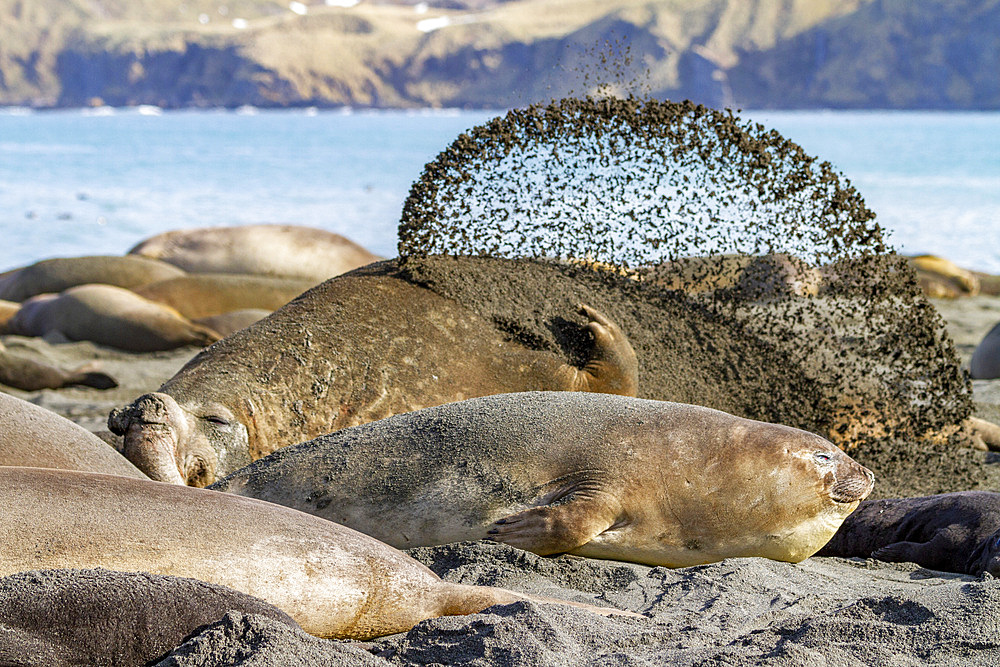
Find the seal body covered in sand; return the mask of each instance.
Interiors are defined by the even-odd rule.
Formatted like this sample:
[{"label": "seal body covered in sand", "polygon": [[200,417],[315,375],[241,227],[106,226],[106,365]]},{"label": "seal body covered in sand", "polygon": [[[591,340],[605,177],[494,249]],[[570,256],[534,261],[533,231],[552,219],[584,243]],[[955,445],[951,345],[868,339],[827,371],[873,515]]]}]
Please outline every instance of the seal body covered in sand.
[{"label": "seal body covered in sand", "polygon": [[143,479],[148,478],[116,450],[96,436],[73,422],[53,412],[0,391],[0,466],[21,466],[70,470],[110,474]]},{"label": "seal body covered in sand", "polygon": [[57,295],[51,294],[36,296],[26,302],[8,324],[8,333],[30,336],[43,336],[57,332],[74,341],[89,341],[132,352],[146,352],[172,349],[187,345],[207,345],[221,337],[217,333],[189,321],[172,308],[143,298],[126,289],[104,284],[88,284],[70,288]]},{"label": "seal body covered in sand", "polygon": [[873,475],[825,439],[798,429],[754,421],[697,406],[617,396],[563,392],[531,392],[478,398],[431,408],[340,431],[272,454],[216,484],[215,488],[291,506],[358,529],[397,547],[411,547],[490,538],[543,555],[561,552],[675,567],[707,563],[731,557],[760,556],[797,563],[819,549],[872,488]]},{"label": "seal body covered in sand", "polygon": [[294,628],[299,627],[290,617],[266,602],[233,590],[201,581],[143,573],[129,573],[97,570],[53,570],[25,572],[0,578],[0,665],[32,664],[53,667],[88,665],[150,665],[182,643],[186,637],[204,626],[218,621],[231,611],[259,615]]},{"label": "seal body covered in sand", "polygon": [[817,555],[870,558],[891,562],[912,562],[931,569],[976,575],[986,572],[1000,578],[1000,493],[981,491],[966,491],[922,497],[873,500],[862,503],[854,514],[847,519],[836,534]]},{"label": "seal body covered in sand", "polygon": [[142,241],[130,250],[129,254],[155,258],[194,273],[229,273],[252,274],[308,279],[316,283],[381,259],[361,246],[338,234],[319,229],[294,225],[262,224],[255,225],[201,228],[166,232]]},{"label": "seal body covered in sand", "polygon": [[109,430],[124,436],[124,454],[153,479],[204,486],[281,447],[299,443],[322,434],[396,414],[476,396],[530,390],[593,391],[634,395],[637,387],[637,363],[634,350],[618,327],[594,310],[583,307],[593,339],[591,358],[581,370],[554,353],[534,350],[508,340],[489,321],[449,299],[398,277],[393,262],[384,262],[328,281],[305,293],[260,322],[235,333],[200,353],[154,393],[145,395],[109,415]]},{"label": "seal body covered in sand", "polygon": [[[0,576],[36,569],[100,567],[129,572],[138,571],[192,578],[228,587],[267,601],[291,616],[306,632],[322,637],[364,639],[408,630],[419,621],[438,616],[473,613],[493,605],[528,599],[545,602],[557,601],[519,595],[502,589],[448,583],[405,554],[358,532],[294,510],[260,501],[206,490],[98,474],[28,468],[1,467],[0,472],[0,501],[5,509],[0,519]],[[567,602],[593,611],[614,612]]]}]

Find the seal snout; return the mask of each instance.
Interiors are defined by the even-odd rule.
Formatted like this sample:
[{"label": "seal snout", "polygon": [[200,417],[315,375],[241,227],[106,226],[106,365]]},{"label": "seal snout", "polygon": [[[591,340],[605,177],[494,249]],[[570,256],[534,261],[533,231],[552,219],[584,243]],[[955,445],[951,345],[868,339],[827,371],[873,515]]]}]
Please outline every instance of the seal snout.
[{"label": "seal snout", "polygon": [[874,487],[874,474],[867,468],[859,464],[845,455],[845,460],[838,467],[836,474],[836,480],[830,491],[831,499],[839,503],[852,503],[862,501],[870,494]]}]

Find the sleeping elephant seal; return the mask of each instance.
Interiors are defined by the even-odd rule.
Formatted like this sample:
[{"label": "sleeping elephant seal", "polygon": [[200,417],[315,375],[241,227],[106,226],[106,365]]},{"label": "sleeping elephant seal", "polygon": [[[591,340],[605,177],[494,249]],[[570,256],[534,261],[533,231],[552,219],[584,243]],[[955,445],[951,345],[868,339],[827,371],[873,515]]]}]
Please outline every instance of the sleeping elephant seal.
[{"label": "sleeping elephant seal", "polygon": [[382,259],[341,235],[319,229],[294,225],[261,224],[253,225],[178,230],[159,234],[137,244],[128,253],[158,259],[193,273],[233,273],[278,276],[311,280],[315,284],[332,277]]},{"label": "sleeping elephant seal", "polygon": [[87,256],[43,260],[0,277],[0,299],[20,302],[39,294],[60,292],[74,286],[93,283],[112,285],[129,289],[150,283],[183,276],[184,271],[170,264],[146,257],[134,256]]},{"label": "sleeping elephant seal", "polygon": [[116,450],[96,436],[75,423],[53,412],[5,393],[0,393],[0,466],[21,466],[83,471],[118,475],[143,479],[148,479]]},{"label": "sleeping elephant seal", "polygon": [[135,293],[145,298],[174,308],[184,316],[193,320],[240,310],[253,309],[276,310],[300,294],[314,286],[320,281],[305,280],[254,275],[220,274],[191,274],[135,288]]},{"label": "sleeping elephant seal", "polygon": [[1000,322],[992,327],[975,349],[971,358],[969,368],[972,379],[993,379],[1000,378]]},{"label": "sleeping elephant seal", "polygon": [[[121,571],[138,571],[192,578],[234,589],[269,602],[291,616],[306,632],[320,637],[364,639],[409,630],[414,624],[432,617],[473,613],[494,605],[528,599],[553,602],[501,589],[448,583],[403,553],[351,529],[300,512],[261,501],[205,490],[99,474],[12,467],[0,469],[0,561],[0,576],[36,569],[101,567]],[[634,614],[570,603],[564,603],[606,613]]]},{"label": "sleeping elephant seal", "polygon": [[1000,578],[1000,493],[981,491],[966,491],[929,496],[866,501],[848,518],[830,541],[817,555],[870,558],[891,562],[913,562],[927,568],[977,576],[985,572]]},{"label": "sleeping elephant seal", "polygon": [[195,631],[220,620],[231,611],[263,616],[293,628],[299,627],[288,615],[268,603],[231,589],[195,580],[136,572],[117,572],[99,569],[30,571],[0,578],[0,665],[43,665],[50,667],[89,665],[149,665],[171,651]]},{"label": "sleeping elephant seal", "polygon": [[43,336],[57,332],[72,341],[88,341],[132,352],[146,352],[166,350],[189,345],[207,345],[220,338],[219,334],[189,321],[172,308],[145,299],[126,289],[102,284],[89,284],[70,288],[57,295],[40,295],[28,300],[8,324],[9,333],[28,336]]},{"label": "sleeping elephant seal", "polygon": [[98,389],[109,389],[117,387],[118,383],[114,378],[98,369],[98,365],[92,362],[71,370],[67,370],[12,353],[0,341],[0,383],[24,391],[34,391],[42,389],[56,389],[75,385],[86,386]]},{"label": "sleeping elephant seal", "polygon": [[384,262],[332,279],[309,291],[261,321],[235,333],[203,351],[156,391],[110,413],[109,430],[124,437],[124,454],[154,480],[204,486],[277,449],[343,428],[426,407],[482,395],[532,390],[591,391],[634,395],[637,387],[637,361],[631,345],[618,327],[595,310],[582,306],[594,342],[590,359],[581,370],[554,353],[534,350],[506,339],[492,323],[450,299],[400,278],[393,262]]},{"label": "sleeping elephant seal", "polygon": [[820,436],[789,427],[754,421],[698,406],[618,396],[564,392],[536,392],[482,397],[430,408],[347,429],[278,451],[217,483],[213,488],[297,508],[357,529],[399,548],[490,538],[543,555],[562,553],[675,567],[708,563],[732,557],[760,556],[790,562],[802,561],[821,547],[873,487],[873,474]]}]

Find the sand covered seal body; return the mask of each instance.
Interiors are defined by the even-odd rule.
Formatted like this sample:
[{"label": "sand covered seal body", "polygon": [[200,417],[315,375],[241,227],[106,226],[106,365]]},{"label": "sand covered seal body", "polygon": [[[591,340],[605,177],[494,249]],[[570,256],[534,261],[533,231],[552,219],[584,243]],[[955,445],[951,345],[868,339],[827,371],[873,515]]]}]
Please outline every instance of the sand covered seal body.
[{"label": "sand covered seal body", "polygon": [[102,440],[82,427],[53,412],[0,391],[0,466],[21,466],[83,471],[118,475],[142,479],[148,479],[123,456]]},{"label": "sand covered seal body", "polygon": [[987,572],[1000,578],[1000,493],[984,491],[966,491],[921,497],[871,500],[863,502],[818,555],[871,558],[892,562],[913,562],[932,569],[977,575]]},{"label": "sand covered seal body", "polygon": [[138,255],[158,259],[194,273],[227,273],[254,274],[306,279],[318,282],[381,259],[343,236],[320,229],[293,225],[261,224],[253,225],[176,230],[154,236],[139,243],[129,251],[129,255]]},{"label": "sand covered seal body", "polygon": [[218,333],[189,321],[172,308],[147,300],[124,288],[101,284],[88,284],[70,288],[57,295],[49,294],[36,296],[26,302],[8,324],[8,333],[30,336],[43,336],[57,332],[73,341],[89,341],[132,352],[146,352],[172,349],[187,345],[207,345],[219,338]]},{"label": "sand covered seal body", "polygon": [[[405,554],[356,531],[291,509],[257,500],[203,490],[108,475],[29,468],[0,467],[0,502],[6,509],[0,517],[0,576],[36,569],[100,567],[128,572],[138,571],[192,578],[227,587],[267,601],[291,616],[305,631],[320,637],[363,639],[407,630],[420,621],[437,616],[473,613],[493,605],[528,599],[545,602],[559,602],[522,595],[502,589],[448,583]],[[593,611],[616,612],[567,602]]]},{"label": "sand covered seal body", "polygon": [[109,415],[109,430],[125,437],[125,455],[153,479],[203,486],[281,447],[301,442],[331,431],[426,407],[482,395],[531,390],[566,390],[636,394],[638,361],[623,331],[598,312],[583,306],[593,340],[591,359],[579,369],[552,352],[533,350],[505,338],[490,321],[426,288],[399,278],[394,263],[384,262],[328,281],[300,296],[270,316],[204,350],[156,391]]},{"label": "sand covered seal body", "polygon": [[0,578],[0,664],[57,667],[75,665],[149,665],[174,649],[192,633],[232,612],[255,614],[295,629],[299,626],[287,615],[268,603],[236,591],[201,581],[137,572],[118,572],[100,569],[31,571]]},{"label": "sand covered seal body", "polygon": [[562,392],[535,392],[484,397],[427,409],[340,431],[272,454],[216,484],[214,488],[294,507],[361,530],[394,546],[413,547],[489,537],[542,555],[562,552],[675,567],[706,563],[731,557],[760,556],[797,563],[819,549],[872,488],[873,475],[822,437],[797,429],[740,418],[715,410],[689,405],[609,395]]},{"label": "sand covered seal body", "polygon": [[145,284],[183,276],[185,271],[170,264],[146,257],[134,256],[87,256],[43,260],[0,277],[0,299],[21,302],[33,296],[45,293],[57,293],[78,285],[98,283],[131,289]]}]

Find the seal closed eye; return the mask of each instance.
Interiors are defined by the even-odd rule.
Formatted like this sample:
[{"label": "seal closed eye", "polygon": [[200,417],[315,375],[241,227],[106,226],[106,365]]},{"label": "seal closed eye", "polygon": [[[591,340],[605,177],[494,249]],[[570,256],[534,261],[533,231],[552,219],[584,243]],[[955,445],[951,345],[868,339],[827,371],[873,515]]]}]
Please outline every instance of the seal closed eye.
[{"label": "seal closed eye", "polygon": [[741,556],[762,556],[796,563],[818,550],[873,487],[873,475],[823,438],[797,429],[745,419],[698,406],[601,394],[532,392],[484,397],[426,409],[339,431],[277,452],[250,465],[212,487],[293,507],[349,526],[400,548],[489,538],[544,555],[562,552],[668,566],[685,566]]}]

